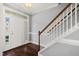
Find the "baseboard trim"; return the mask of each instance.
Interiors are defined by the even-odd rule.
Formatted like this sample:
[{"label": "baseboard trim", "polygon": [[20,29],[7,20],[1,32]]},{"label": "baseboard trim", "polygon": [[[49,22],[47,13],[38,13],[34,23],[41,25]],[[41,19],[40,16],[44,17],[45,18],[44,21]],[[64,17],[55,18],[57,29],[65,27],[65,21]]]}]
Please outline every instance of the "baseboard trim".
[{"label": "baseboard trim", "polygon": [[43,55],[38,53],[38,56],[43,56]]},{"label": "baseboard trim", "polygon": [[[38,45],[38,43],[33,41],[30,42]],[[46,47],[44,44],[41,44],[41,46]]]}]

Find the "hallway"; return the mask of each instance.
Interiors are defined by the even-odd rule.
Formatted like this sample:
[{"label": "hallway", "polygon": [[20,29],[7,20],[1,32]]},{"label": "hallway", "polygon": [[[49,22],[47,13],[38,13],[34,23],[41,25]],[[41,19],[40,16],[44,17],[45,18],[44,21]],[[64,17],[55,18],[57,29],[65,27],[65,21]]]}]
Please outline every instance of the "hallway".
[{"label": "hallway", "polygon": [[[76,55],[76,56],[78,55],[79,57],[79,35],[78,37],[79,33],[79,3],[60,3],[62,4],[58,3],[31,3],[31,4],[29,3],[2,3],[0,6],[1,6],[0,13],[1,13],[0,24],[0,29],[1,27],[0,34],[0,55],[3,56],[55,56],[53,55],[58,56],[71,56]],[[28,5],[30,4],[30,6]]]}]

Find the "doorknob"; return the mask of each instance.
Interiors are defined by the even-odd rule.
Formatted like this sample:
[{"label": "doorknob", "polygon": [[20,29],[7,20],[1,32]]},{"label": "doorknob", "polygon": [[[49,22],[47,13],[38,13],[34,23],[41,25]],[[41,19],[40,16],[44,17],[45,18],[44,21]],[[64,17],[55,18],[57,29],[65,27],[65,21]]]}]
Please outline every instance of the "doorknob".
[{"label": "doorknob", "polygon": [[13,35],[14,34],[12,30],[11,35]]}]

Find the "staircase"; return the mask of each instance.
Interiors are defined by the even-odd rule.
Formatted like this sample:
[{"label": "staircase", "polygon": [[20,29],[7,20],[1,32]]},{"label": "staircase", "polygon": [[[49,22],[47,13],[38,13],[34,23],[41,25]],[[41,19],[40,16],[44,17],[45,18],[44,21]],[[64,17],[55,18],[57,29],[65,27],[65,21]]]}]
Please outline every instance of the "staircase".
[{"label": "staircase", "polygon": [[[39,42],[39,50],[40,50],[39,55],[42,51],[43,52],[51,46],[57,43],[65,43],[69,45],[76,46],[78,46],[79,48],[79,40],[78,39],[79,37],[77,36],[79,32],[79,4],[77,3],[70,3],[64,8],[62,8],[64,9],[60,12],[58,14],[45,28],[41,31],[38,32],[39,40],[38,44]],[[41,40],[45,40],[43,41],[47,40],[45,39],[52,40],[51,42],[47,43],[46,43],[44,47],[46,47],[44,49],[40,49],[41,44],[42,44],[41,41]]]}]

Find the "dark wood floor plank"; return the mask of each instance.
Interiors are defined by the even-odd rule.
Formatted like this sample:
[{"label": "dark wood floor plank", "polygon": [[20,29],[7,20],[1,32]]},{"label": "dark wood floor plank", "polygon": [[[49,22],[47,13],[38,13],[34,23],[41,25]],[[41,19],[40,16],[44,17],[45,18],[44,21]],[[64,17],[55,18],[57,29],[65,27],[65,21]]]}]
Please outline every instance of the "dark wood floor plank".
[{"label": "dark wood floor plank", "polygon": [[19,47],[14,48],[7,51],[5,51],[3,52],[3,56],[38,56],[38,45],[32,43],[28,43],[28,44],[23,45]]}]

